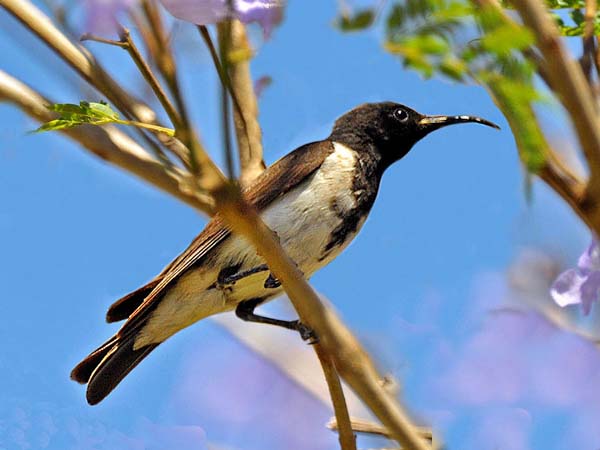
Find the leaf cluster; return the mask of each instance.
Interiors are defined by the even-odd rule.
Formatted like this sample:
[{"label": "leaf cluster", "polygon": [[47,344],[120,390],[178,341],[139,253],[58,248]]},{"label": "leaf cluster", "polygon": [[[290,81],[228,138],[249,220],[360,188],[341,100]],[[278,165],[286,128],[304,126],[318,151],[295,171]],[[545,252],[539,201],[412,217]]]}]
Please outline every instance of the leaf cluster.
[{"label": "leaf cluster", "polygon": [[105,102],[92,102],[82,101],[78,104],[57,104],[49,105],[47,108],[60,114],[57,119],[45,123],[36,130],[38,132],[49,131],[53,131],[70,128],[84,124],[101,125],[109,123],[115,123],[120,121],[119,114],[115,111]]}]

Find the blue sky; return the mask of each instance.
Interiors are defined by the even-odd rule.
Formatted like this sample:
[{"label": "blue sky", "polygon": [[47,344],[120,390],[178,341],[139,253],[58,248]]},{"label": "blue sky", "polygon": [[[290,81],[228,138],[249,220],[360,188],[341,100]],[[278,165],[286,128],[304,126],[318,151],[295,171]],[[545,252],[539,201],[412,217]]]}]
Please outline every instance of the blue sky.
[{"label": "blue sky", "polygon": [[[117,328],[104,323],[104,311],[112,301],[150,279],[188,244],[204,225],[206,219],[175,200],[94,159],[57,134],[26,134],[36,125],[9,106],[0,103],[0,243],[2,250],[3,321],[0,330],[0,366],[3,381],[0,398],[0,447],[11,449],[204,448],[209,442],[227,448],[281,448],[281,438],[302,448],[335,448],[335,435],[321,428],[330,413],[212,323],[203,321],[179,334],[146,359],[104,403],[91,409],[85,402],[83,389],[68,379],[70,368]],[[436,359],[427,352],[440,337],[456,349],[485,322],[486,313],[473,306],[483,297],[499,297],[504,286],[504,271],[524,247],[537,247],[566,263],[573,262],[589,236],[564,205],[538,183],[534,183],[532,203],[525,202],[523,174],[507,124],[482,88],[421,79],[382,50],[379,30],[343,35],[331,25],[336,15],[336,2],[290,2],[284,21],[251,64],[254,76],[271,75],[273,82],[260,99],[260,118],[264,136],[265,158],[269,164],[301,144],[326,137],[335,118],[361,102],[390,100],[404,103],[426,114],[476,114],[500,124],[502,132],[475,125],[448,127],[426,138],[387,173],[373,211],[359,238],[333,263],[313,277],[313,286],[326,295],[386,369],[401,379],[409,406],[421,417],[433,417],[444,427],[449,448],[561,449],[552,436],[555,423],[578,422],[578,409],[568,404],[549,415],[512,401],[502,409],[526,409],[531,422],[525,447],[488,441],[483,448],[476,438],[481,410],[441,404],[424,383],[435,378]],[[83,98],[67,68],[0,12],[0,67],[63,103]],[[180,53],[186,93],[206,145],[219,160],[218,90],[210,62],[194,31],[178,26],[175,35],[183,48]],[[91,44],[106,63],[134,88],[135,69],[120,51]],[[289,424],[273,424],[273,412],[284,402],[291,420],[314,432],[314,442],[305,442]],[[206,399],[211,389],[219,389],[229,406]],[[219,409],[247,411],[234,424]],[[180,400],[188,395],[199,401],[186,409]],[[435,335],[420,331],[427,324],[437,330]],[[244,385],[238,398],[231,394]]]}]

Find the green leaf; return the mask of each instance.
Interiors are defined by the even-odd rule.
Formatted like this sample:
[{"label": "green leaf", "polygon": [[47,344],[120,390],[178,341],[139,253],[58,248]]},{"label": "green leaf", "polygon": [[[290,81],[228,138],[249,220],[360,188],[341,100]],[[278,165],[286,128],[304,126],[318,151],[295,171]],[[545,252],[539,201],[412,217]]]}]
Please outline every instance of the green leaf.
[{"label": "green leaf", "polygon": [[404,25],[405,21],[406,15],[404,11],[404,6],[397,4],[392,7],[391,11],[388,16],[387,21],[387,28],[400,28]]},{"label": "green leaf", "polygon": [[61,119],[57,119],[45,123],[37,129],[33,131],[37,132],[50,131],[55,131],[68,128],[72,128],[80,124],[79,122]]},{"label": "green leaf", "polygon": [[490,52],[500,55],[505,55],[510,53],[514,50],[521,50],[526,48],[534,43],[534,37],[530,30],[522,27],[516,27],[508,24],[497,28],[494,30],[485,34],[480,41],[482,48]]},{"label": "green leaf", "polygon": [[335,23],[336,27],[343,31],[348,32],[360,31],[365,29],[371,26],[374,22],[376,14],[374,9],[365,9],[357,11],[354,15],[343,15],[338,18]]},{"label": "green leaf", "polygon": [[59,130],[72,127],[83,124],[88,124],[99,125],[119,121],[119,116],[106,102],[91,102],[81,101],[79,105],[66,103],[67,104],[57,104],[49,105],[47,108],[60,114],[58,118],[42,125],[35,131],[50,131]]},{"label": "green leaf", "polygon": [[463,81],[467,71],[467,67],[465,63],[459,59],[451,56],[448,56],[442,60],[438,66],[438,70],[449,78],[455,81]]}]

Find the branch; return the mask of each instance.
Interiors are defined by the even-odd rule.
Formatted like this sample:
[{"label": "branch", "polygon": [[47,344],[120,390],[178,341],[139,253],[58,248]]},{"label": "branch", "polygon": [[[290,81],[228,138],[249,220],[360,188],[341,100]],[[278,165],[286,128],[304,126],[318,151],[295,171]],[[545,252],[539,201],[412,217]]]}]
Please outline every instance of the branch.
[{"label": "branch", "polygon": [[[596,198],[600,197],[600,129],[595,110],[594,101],[594,96],[579,66],[570,56],[564,47],[557,29],[542,2],[535,0],[512,0],[515,6],[524,22],[534,33],[537,39],[537,45],[546,62],[551,83],[568,113],[577,132],[578,138],[589,167],[590,177],[587,190],[589,194]],[[585,207],[594,210],[599,210],[600,202],[587,202]],[[594,219],[595,224],[600,217]],[[596,228],[600,228],[599,222]]]},{"label": "branch", "polygon": [[[161,85],[149,66],[146,62],[132,39],[128,29],[120,27],[119,34],[120,40],[118,41],[107,39],[89,34],[85,34],[79,39],[82,41],[88,40],[119,47],[125,49],[152,90],[170,119],[176,131],[180,136],[183,125],[182,119],[179,114],[172,104]],[[183,151],[178,151],[174,148],[169,148],[182,163],[186,167],[190,166],[189,156],[187,150]]]},{"label": "branch", "polygon": [[[389,431],[384,427],[380,425],[363,419],[351,418],[350,421],[351,427],[355,432],[376,435],[390,439],[392,437]],[[420,428],[416,430],[423,438],[432,442],[433,440],[433,435],[431,430],[426,428]],[[338,431],[339,427],[338,422],[333,417],[327,425],[328,428],[334,431]]]},{"label": "branch", "polygon": [[597,0],[586,0],[584,20],[584,32],[582,37],[583,43],[583,53],[581,59],[582,70],[592,90],[593,87],[593,81],[591,68],[593,63],[597,73],[598,73],[596,41],[595,40],[595,18],[597,10]]},{"label": "branch", "polygon": [[170,92],[175,101],[176,106],[185,124],[190,124],[187,108],[182,95],[175,58],[171,50],[158,7],[155,0],[142,0],[142,8],[146,23],[142,23],[142,20],[132,10],[132,18],[136,24],[149,53],[157,66],[159,72],[165,81]]},{"label": "branch", "polygon": [[341,383],[336,370],[333,360],[325,350],[317,343],[314,348],[322,367],[328,385],[336,419],[339,426],[339,441],[342,450],[356,450],[356,439],[351,426],[348,410]]},{"label": "branch", "polygon": [[[244,26],[239,20],[230,20],[229,36],[224,38],[229,40],[228,70],[231,89],[235,94],[240,107],[234,110],[234,122],[240,160],[241,169],[240,182],[242,186],[247,186],[266,168],[263,158],[262,135],[258,120],[258,108],[257,101],[250,72],[249,55],[251,51]],[[218,29],[219,34],[223,34],[226,28],[219,24]]]},{"label": "branch", "polygon": [[[115,127],[111,126],[81,126],[73,128],[61,130],[61,132],[77,142],[84,148],[103,160],[127,171],[170,194],[189,205],[194,207],[210,215],[214,214],[215,207],[214,202],[209,196],[199,194],[192,196],[182,191],[181,187],[187,176],[182,170],[175,168],[167,171],[164,165],[152,157],[132,139]],[[0,101],[4,101],[14,104],[25,113],[34,119],[42,123],[47,122],[56,118],[56,114],[45,107],[53,102],[4,72],[0,70]]]}]

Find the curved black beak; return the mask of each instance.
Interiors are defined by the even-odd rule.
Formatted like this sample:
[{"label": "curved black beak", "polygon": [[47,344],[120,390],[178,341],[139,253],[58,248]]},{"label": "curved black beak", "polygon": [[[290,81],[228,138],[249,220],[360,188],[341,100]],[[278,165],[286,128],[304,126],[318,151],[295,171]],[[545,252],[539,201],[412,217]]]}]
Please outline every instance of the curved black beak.
[{"label": "curved black beak", "polygon": [[427,133],[448,125],[471,122],[478,123],[500,130],[499,126],[492,122],[475,116],[462,115],[458,116],[452,116],[437,115],[433,116],[423,116],[418,122],[422,129]]}]

